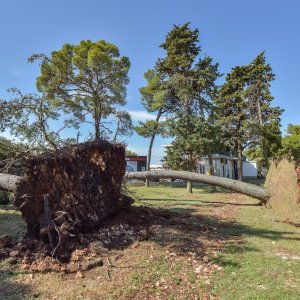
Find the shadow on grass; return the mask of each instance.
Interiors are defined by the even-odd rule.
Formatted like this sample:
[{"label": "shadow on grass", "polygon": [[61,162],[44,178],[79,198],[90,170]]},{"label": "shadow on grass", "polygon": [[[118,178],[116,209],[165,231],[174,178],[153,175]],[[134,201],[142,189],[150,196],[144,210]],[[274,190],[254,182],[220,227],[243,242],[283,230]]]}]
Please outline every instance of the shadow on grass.
[{"label": "shadow on grass", "polygon": [[[199,214],[190,214],[200,210],[189,208],[172,208],[168,210],[160,208],[149,207],[133,207],[131,211],[127,213],[123,212],[115,217],[117,221],[112,220],[111,224],[126,223],[133,227],[148,228],[150,233],[148,239],[178,256],[194,254],[198,257],[202,258],[209,255],[214,252],[236,253],[255,252],[260,250],[245,243],[243,237],[248,236],[257,236],[261,238],[273,240],[299,240],[299,238],[295,237],[293,232],[284,231],[284,232],[266,229],[253,228],[249,226],[228,220],[221,220],[216,217]],[[222,256],[217,258],[217,261],[220,266],[232,266],[234,269],[240,267],[238,263]],[[121,247],[115,244],[109,249],[121,249]],[[215,262],[216,258],[210,258]]]},{"label": "shadow on grass", "polygon": [[[210,257],[212,252],[239,253],[256,252],[261,250],[250,246],[242,240],[244,236],[258,236],[265,239],[276,240],[300,240],[299,238],[293,236],[295,232],[284,231],[284,232],[266,229],[255,228],[232,221],[219,219],[213,216],[209,216],[202,214],[194,214],[197,210],[188,207],[166,209],[150,207],[140,207],[134,206],[127,210],[123,210],[106,221],[104,227],[117,229],[112,230],[111,243],[102,246],[110,250],[122,250],[130,246],[134,242],[129,240],[128,244],[124,244],[124,239],[127,239],[127,231],[124,231],[124,238],[120,238],[122,233],[115,234],[119,227],[114,225],[128,224],[130,227],[129,231],[134,231],[141,240],[148,240],[158,245],[176,256],[187,256],[194,255],[199,258],[204,258],[204,256],[208,256],[210,260],[221,266],[229,266],[233,268],[237,268],[241,267],[238,262],[225,257],[221,255],[217,257]],[[0,271],[0,292],[5,295],[13,294],[6,299],[24,299],[24,294],[29,295],[32,293],[28,285],[21,283],[17,283],[12,280],[16,274],[8,270]],[[96,232],[87,235],[89,242],[96,241],[100,234]],[[3,220],[0,214],[0,225]]]},{"label": "shadow on grass", "polygon": [[[18,300],[32,298],[34,297],[29,285],[21,282],[13,281],[20,275],[20,271],[17,270],[17,266],[9,264],[8,260],[3,261],[0,260],[0,299],[11,299]],[[10,205],[0,205],[0,237],[6,235],[16,237],[20,237],[24,235],[26,226],[21,216],[15,209],[13,205],[9,204]],[[1,259],[1,248],[0,246],[0,257]]]},{"label": "shadow on grass", "polygon": [[37,296],[32,290],[30,286],[26,283],[22,283],[18,280],[19,281],[13,281],[18,278],[19,272],[17,271],[13,271],[11,267],[12,266],[4,265],[6,263],[0,261],[0,299],[22,300],[23,299],[31,299]]},{"label": "shadow on grass", "polygon": [[7,235],[15,237],[17,237],[21,236],[25,234],[26,226],[24,221],[21,216],[19,212],[17,212],[13,205],[0,205],[0,237],[3,235]]},{"label": "shadow on grass", "polygon": [[6,211],[9,212],[16,212],[16,208],[11,204],[7,204],[9,205],[0,205],[0,210]]},{"label": "shadow on grass", "polygon": [[[171,198],[142,198],[138,201],[141,202],[153,201],[162,202],[176,202],[176,205],[187,205],[191,204],[194,206],[203,206],[220,207],[225,205],[240,206],[261,206],[261,202],[255,203],[236,203],[232,202],[216,201],[194,200],[190,199],[189,199],[182,201],[181,199]],[[203,203],[204,204],[199,204],[199,203]]]}]

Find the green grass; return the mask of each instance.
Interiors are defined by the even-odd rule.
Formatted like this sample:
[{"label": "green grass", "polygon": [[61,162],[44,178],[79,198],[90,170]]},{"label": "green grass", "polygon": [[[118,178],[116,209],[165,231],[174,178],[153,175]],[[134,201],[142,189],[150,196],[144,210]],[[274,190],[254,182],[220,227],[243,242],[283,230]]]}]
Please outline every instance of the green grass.
[{"label": "green grass", "polygon": [[[233,231],[228,227],[229,234],[237,234],[243,236],[246,243],[242,245],[236,244],[229,245],[226,250],[216,260],[232,261],[236,264],[229,264],[224,267],[224,275],[214,277],[214,290],[217,294],[222,295],[222,299],[299,299],[300,291],[300,231],[292,226],[276,222],[272,218],[272,211],[253,206],[248,206],[240,209],[238,219],[241,229]],[[246,231],[241,225],[248,226]]]},{"label": "green grass", "polygon": [[[128,193],[136,199],[135,205],[143,205],[151,207],[161,207],[178,213],[191,214],[199,217],[199,221],[213,226],[218,225],[218,234],[230,241],[222,248],[215,249],[215,255],[208,254],[214,263],[222,267],[222,271],[217,271],[209,276],[210,284],[207,284],[207,279],[201,278],[196,274],[188,258],[190,254],[176,256],[173,262],[166,259],[167,251],[176,251],[171,246],[175,240],[169,242],[170,236],[165,236],[166,240],[159,243],[155,240],[141,242],[138,248],[128,248],[121,252],[123,256],[115,263],[120,266],[133,265],[146,265],[147,269],[120,269],[112,270],[114,280],[108,281],[105,269],[93,270],[79,281],[68,277],[66,280],[57,274],[40,274],[34,275],[34,279],[28,279],[28,274],[12,270],[9,264],[3,260],[0,264],[0,299],[4,287],[4,299],[29,299],[37,294],[39,299],[50,299],[55,296],[59,299],[97,299],[101,289],[101,295],[105,295],[106,299],[121,299],[160,298],[165,299],[164,292],[168,293],[168,299],[192,299],[199,292],[222,299],[299,299],[300,289],[300,229],[277,221],[272,210],[257,205],[259,201],[219,189],[217,193],[211,193],[209,186],[199,184],[194,186],[193,194],[187,194],[183,183],[177,183],[173,186],[169,183],[162,184],[152,184],[149,189],[140,184],[128,186]],[[0,236],[5,234],[19,236],[24,233],[25,225],[19,213],[10,205],[0,206]],[[193,228],[190,237],[205,237],[205,232],[198,232]],[[183,238],[178,231],[176,238]],[[164,285],[172,287],[164,290]],[[199,244],[203,250],[206,245]],[[226,211],[225,219],[220,220],[223,216]],[[197,239],[192,239],[193,243],[197,243]],[[212,238],[207,234],[206,239]],[[158,289],[157,283],[162,284]],[[64,293],[65,288],[69,293]],[[154,258],[149,259],[150,255]]]},{"label": "green grass", "polygon": [[[210,292],[223,299],[299,299],[300,291],[300,229],[283,223],[278,222],[274,219],[273,210],[254,205],[257,201],[245,196],[243,203],[239,207],[236,223],[232,226],[225,226],[223,235],[238,236],[243,238],[244,243],[230,243],[223,252],[219,253],[214,262],[222,265],[224,273],[216,273],[213,277]],[[230,204],[230,198],[236,194],[210,193],[208,187],[196,186],[192,195],[187,194],[184,188],[157,185],[149,188],[131,186],[130,190],[137,199],[137,205],[159,206],[179,212],[207,213],[208,209],[221,202]]]},{"label": "green grass", "polygon": [[0,205],[0,237],[4,235],[7,235],[17,237],[24,235],[26,227],[25,228],[25,223],[21,216],[20,212],[16,211],[17,210],[13,207],[14,206],[10,204],[8,205]]}]

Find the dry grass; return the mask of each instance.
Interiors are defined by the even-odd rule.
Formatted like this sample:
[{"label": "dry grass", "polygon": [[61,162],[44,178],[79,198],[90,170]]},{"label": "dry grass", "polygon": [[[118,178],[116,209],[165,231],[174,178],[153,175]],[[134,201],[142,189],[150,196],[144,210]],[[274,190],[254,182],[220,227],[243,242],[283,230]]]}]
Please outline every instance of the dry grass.
[{"label": "dry grass", "polygon": [[291,221],[289,222],[299,223],[300,217],[300,205],[298,201],[300,193],[299,187],[297,185],[297,175],[295,169],[295,165],[284,158],[283,160],[276,164],[274,162],[270,167],[266,180],[265,186],[271,190],[273,194],[270,200],[270,206],[273,210],[275,215],[280,218],[281,221],[286,220]]}]

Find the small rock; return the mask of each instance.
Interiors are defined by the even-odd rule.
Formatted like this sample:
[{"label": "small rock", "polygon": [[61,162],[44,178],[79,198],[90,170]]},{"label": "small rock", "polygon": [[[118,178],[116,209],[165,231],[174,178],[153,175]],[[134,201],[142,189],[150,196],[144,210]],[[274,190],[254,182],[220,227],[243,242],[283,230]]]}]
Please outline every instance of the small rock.
[{"label": "small rock", "polygon": [[76,271],[78,272],[76,273],[75,278],[84,278],[84,274],[80,271]]},{"label": "small rock", "polygon": [[209,261],[208,257],[206,256],[203,257],[203,262],[206,263],[210,262]]}]

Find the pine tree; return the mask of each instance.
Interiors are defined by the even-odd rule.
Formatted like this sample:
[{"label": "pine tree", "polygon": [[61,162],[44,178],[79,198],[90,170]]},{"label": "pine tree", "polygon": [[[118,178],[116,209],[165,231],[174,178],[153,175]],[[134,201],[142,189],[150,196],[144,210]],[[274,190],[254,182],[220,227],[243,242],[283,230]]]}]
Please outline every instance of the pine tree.
[{"label": "pine tree", "polygon": [[[275,155],[280,147],[281,143],[280,120],[280,115],[282,114],[283,110],[278,107],[272,107],[272,102],[274,98],[271,94],[270,89],[271,82],[276,78],[272,70],[271,65],[266,63],[265,55],[263,51],[252,61],[248,68],[249,72],[248,77],[245,96],[249,113],[249,120],[248,125],[251,132],[251,137],[248,152],[252,157],[258,159],[262,168],[268,168],[269,164],[269,158]],[[257,156],[253,155],[256,151]]]},{"label": "pine tree", "polygon": [[[201,48],[198,44],[199,31],[190,29],[189,22],[181,26],[174,26],[173,30],[167,34],[165,42],[160,45],[166,52],[166,56],[158,61],[156,68],[157,72],[161,75],[165,87],[172,100],[172,116],[167,120],[170,127],[170,134],[174,137],[174,141],[167,151],[166,161],[168,165],[175,169],[181,168],[182,170],[195,171],[196,164],[199,160],[211,147],[213,143],[211,143],[213,130],[212,122],[208,122],[213,105],[211,99],[216,90],[215,80],[221,75],[218,72],[218,65],[213,63],[210,57],[201,58],[200,55]],[[187,187],[188,192],[192,192],[192,187],[191,182],[188,182]]]},{"label": "pine tree", "polygon": [[[142,97],[141,102],[142,104],[147,111],[152,113],[156,113],[156,117],[155,120],[148,120],[144,122],[139,121],[139,125],[134,127],[134,129],[137,133],[145,138],[149,138],[150,140],[148,149],[147,164],[146,168],[147,172],[150,168],[150,165],[152,153],[152,149],[153,145],[156,135],[165,135],[165,129],[164,122],[161,121],[161,119],[166,113],[170,112],[172,105],[170,104],[171,96],[170,98],[166,90],[164,89],[164,85],[158,73],[153,69],[149,69],[144,75],[147,81],[147,85],[139,89]],[[149,182],[148,178],[145,183],[149,188]]]},{"label": "pine tree", "polygon": [[243,151],[245,148],[248,140],[247,123],[248,114],[247,108],[247,104],[245,100],[245,84],[247,80],[248,68],[246,67],[234,67],[226,77],[226,81],[221,88],[218,98],[215,100],[218,108],[218,122],[222,129],[223,138],[225,145],[231,149],[233,153],[236,153],[238,157],[238,179],[242,181],[243,167]]}]

